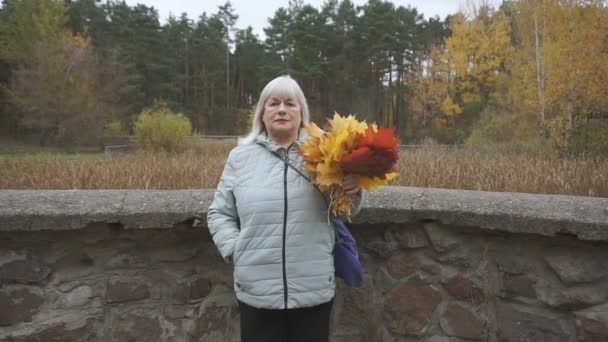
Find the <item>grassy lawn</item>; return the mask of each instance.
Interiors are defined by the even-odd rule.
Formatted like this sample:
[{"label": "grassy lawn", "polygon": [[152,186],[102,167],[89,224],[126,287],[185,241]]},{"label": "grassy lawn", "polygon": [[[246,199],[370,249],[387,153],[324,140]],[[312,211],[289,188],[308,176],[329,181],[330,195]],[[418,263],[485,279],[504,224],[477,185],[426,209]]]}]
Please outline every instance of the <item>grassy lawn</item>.
[{"label": "grassy lawn", "polygon": [[[179,153],[138,153],[119,155],[106,159],[103,153],[67,153],[23,151],[0,153],[0,189],[190,189],[215,188],[219,180],[226,158],[235,143],[217,142],[208,142]],[[401,151],[398,166],[399,176],[390,184],[405,186],[461,189],[489,191],[538,193],[608,197],[608,159],[589,157],[566,158],[553,155],[544,157],[502,152],[483,152],[467,149],[448,149],[437,147]]]},{"label": "grassy lawn", "polygon": [[17,144],[10,142],[2,141],[0,144],[0,160],[6,160],[28,158],[43,160],[53,159],[62,160],[102,160],[106,158],[105,154],[98,148],[77,148],[75,152],[66,152],[63,150],[56,148],[43,148],[35,146],[30,146],[21,144]]},{"label": "grassy lawn", "polygon": [[79,152],[71,153],[61,152],[41,151],[35,152],[0,152],[0,160],[20,159],[27,158],[42,160],[46,159],[69,160],[102,160],[106,159],[105,153],[101,152]]}]

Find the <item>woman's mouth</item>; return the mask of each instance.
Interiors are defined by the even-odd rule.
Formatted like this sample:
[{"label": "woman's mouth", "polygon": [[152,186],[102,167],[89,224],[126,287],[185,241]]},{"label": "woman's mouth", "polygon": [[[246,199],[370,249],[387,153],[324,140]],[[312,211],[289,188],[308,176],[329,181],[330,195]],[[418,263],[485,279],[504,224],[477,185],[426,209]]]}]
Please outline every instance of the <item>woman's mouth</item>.
[{"label": "woman's mouth", "polygon": [[274,122],[279,123],[284,123],[288,122],[288,120],[282,119],[276,119],[278,120],[274,120]]}]

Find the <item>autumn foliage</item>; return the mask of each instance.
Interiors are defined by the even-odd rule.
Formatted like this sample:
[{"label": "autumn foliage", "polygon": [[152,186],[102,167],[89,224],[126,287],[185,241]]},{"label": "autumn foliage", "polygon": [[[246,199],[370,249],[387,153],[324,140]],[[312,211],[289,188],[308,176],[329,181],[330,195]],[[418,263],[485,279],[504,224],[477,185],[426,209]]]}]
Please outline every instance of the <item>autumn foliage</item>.
[{"label": "autumn foliage", "polygon": [[490,145],[508,145],[527,150],[539,150],[546,147],[562,152],[608,152],[606,145],[597,142],[606,140],[608,133],[608,94],[605,90],[608,77],[608,53],[605,42],[608,20],[605,1],[509,0],[496,7],[483,3],[464,13],[456,13],[448,22],[450,35],[430,49],[416,70],[409,109],[412,119],[408,135],[420,138],[431,137],[441,143],[465,142],[469,145],[484,148]]},{"label": "autumn foliage", "polygon": [[330,192],[330,210],[335,215],[350,215],[353,198],[343,190],[343,179],[345,175],[350,174],[354,175],[358,186],[363,189],[375,189],[380,185],[384,185],[397,176],[395,165],[398,159],[399,141],[394,135],[394,128],[378,128],[375,124],[369,125],[365,122],[358,122],[354,116],[343,117],[336,113],[332,119],[328,121],[328,131],[321,130],[315,123],[305,125],[305,130],[309,136],[300,147],[300,152],[304,159],[304,168],[315,175],[312,181],[322,192]]},{"label": "autumn foliage", "polygon": [[394,128],[387,128],[381,127],[376,130],[372,127],[368,127],[365,134],[356,136],[351,151],[342,158],[342,169],[344,173],[353,174],[370,177],[377,177],[381,179],[385,179],[387,173],[395,172],[395,165],[398,159],[399,145],[399,141],[394,135]]}]

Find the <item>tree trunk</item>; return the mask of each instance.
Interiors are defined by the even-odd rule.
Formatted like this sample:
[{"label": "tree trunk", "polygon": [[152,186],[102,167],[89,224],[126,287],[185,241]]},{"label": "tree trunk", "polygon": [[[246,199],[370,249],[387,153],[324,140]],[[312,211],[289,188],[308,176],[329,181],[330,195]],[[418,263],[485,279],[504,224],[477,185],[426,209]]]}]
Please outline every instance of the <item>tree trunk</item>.
[{"label": "tree trunk", "polygon": [[392,67],[392,61],[389,60],[389,64],[388,68],[389,74],[388,91],[387,116],[385,120],[384,126],[392,126],[393,122],[394,113],[393,102],[394,101],[393,96],[393,91],[392,76],[393,72]]},{"label": "tree trunk", "polygon": [[230,105],[229,92],[229,52],[230,54],[229,47],[229,34],[227,29],[226,37],[227,41],[226,52],[226,100],[225,98],[226,104],[226,112],[229,112]]},{"label": "tree trunk", "polygon": [[188,41],[186,37],[185,44],[185,78],[184,82],[185,82],[184,96],[183,105],[186,107],[189,101],[189,96],[188,96],[190,84],[189,83],[190,74],[189,71],[189,62],[188,53],[189,55]]},{"label": "tree trunk", "polygon": [[544,144],[546,138],[545,117],[544,94],[543,95],[544,81],[544,72],[542,67],[541,69],[541,60],[542,58],[540,50],[540,43],[538,22],[538,18],[536,12],[537,8],[536,4],[536,0],[534,0],[533,3],[534,17],[533,15],[535,34],[535,57],[536,63],[537,85],[537,94],[539,105],[539,116],[541,128],[541,142]]}]

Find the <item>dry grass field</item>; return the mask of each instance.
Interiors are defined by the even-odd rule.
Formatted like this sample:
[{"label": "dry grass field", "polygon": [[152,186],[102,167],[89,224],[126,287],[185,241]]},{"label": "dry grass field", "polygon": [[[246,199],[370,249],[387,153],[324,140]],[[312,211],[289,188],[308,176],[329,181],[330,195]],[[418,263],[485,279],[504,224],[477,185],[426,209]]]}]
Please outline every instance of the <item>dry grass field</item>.
[{"label": "dry grass field", "polygon": [[[567,158],[552,156],[543,158],[509,153],[498,153],[478,152],[466,149],[448,150],[437,146],[401,151],[399,165],[399,177],[393,181],[392,185],[420,187],[447,188],[507,192],[523,192],[608,197],[608,160],[587,157]],[[176,154],[152,153],[139,153],[114,157],[108,160],[87,158],[73,159],[49,155],[0,159],[0,189],[174,189],[213,188],[217,185],[224,163],[233,143],[210,142]]]}]

